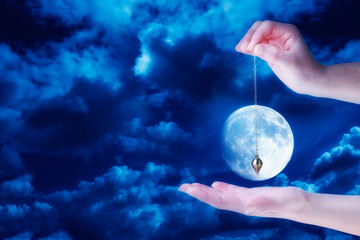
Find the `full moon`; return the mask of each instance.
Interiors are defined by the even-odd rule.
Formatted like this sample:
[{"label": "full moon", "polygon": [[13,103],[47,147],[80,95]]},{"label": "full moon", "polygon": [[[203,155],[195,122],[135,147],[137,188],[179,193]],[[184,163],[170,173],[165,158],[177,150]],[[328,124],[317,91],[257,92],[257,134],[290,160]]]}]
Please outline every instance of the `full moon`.
[{"label": "full moon", "polygon": [[244,178],[256,181],[266,180],[275,176],[283,170],[291,158],[294,146],[294,138],[290,127],[284,117],[274,110],[264,106],[257,105],[258,143],[258,152],[263,164],[258,176],[251,165],[255,157],[256,134],[255,133],[255,106],[251,105],[239,109],[230,115],[226,121],[224,126],[222,143],[223,147],[223,157],[231,169],[240,176]]}]

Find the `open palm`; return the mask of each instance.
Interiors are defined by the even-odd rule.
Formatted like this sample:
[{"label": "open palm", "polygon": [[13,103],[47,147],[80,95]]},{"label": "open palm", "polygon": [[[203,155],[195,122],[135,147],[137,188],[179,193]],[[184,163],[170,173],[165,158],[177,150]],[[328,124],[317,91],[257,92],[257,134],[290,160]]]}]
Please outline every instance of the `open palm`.
[{"label": "open palm", "polygon": [[300,189],[293,187],[269,187],[249,188],[241,187],[221,182],[214,182],[211,187],[206,186],[198,183],[188,184],[184,184],[180,186],[179,190],[184,192],[197,199],[219,209],[228,210],[252,216],[286,218],[291,218],[296,215],[296,212],[301,210],[306,201],[307,193]]}]

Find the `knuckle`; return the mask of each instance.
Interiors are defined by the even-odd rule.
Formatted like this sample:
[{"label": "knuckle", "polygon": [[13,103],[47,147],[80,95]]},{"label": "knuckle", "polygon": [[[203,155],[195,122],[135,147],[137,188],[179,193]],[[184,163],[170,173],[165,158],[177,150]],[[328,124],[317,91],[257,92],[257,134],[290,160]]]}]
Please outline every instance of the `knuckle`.
[{"label": "knuckle", "polygon": [[263,21],[262,25],[264,25],[264,27],[272,27],[274,24],[274,22],[270,20],[266,20],[264,21]]},{"label": "knuckle", "polygon": [[274,63],[278,61],[280,57],[280,51],[276,48],[271,46],[267,46],[263,44],[259,44],[257,47],[257,52],[263,53],[264,57],[266,56],[267,61],[271,63]]},{"label": "knuckle", "polygon": [[299,32],[298,28],[294,25],[292,24],[288,24],[287,27],[288,27],[288,31],[294,34],[300,33]]},{"label": "knuckle", "polygon": [[224,209],[225,205],[225,201],[223,197],[221,196],[220,195],[219,204],[219,208]]}]

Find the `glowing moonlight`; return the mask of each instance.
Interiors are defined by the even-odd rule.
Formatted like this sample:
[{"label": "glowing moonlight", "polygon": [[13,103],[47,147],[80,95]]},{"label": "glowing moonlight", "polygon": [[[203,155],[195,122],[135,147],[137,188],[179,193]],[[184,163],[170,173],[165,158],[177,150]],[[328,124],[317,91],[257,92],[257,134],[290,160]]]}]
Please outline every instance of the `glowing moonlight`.
[{"label": "glowing moonlight", "polygon": [[258,119],[258,149],[259,155],[263,163],[263,165],[258,175],[257,175],[252,166],[252,162],[255,156],[255,120],[254,105],[241,108],[231,114],[225,123],[223,134],[223,157],[232,170],[242,177],[252,180],[265,180],[274,177],[283,170],[289,161],[293,152],[294,144],[293,134],[289,125],[285,119],[277,112],[270,108],[257,105]]}]

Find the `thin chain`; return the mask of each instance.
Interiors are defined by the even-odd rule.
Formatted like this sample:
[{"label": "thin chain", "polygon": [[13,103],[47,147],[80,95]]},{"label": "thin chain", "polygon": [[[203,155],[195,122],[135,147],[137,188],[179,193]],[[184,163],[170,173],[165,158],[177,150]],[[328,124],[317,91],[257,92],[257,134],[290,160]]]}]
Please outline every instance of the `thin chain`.
[{"label": "thin chain", "polygon": [[254,107],[255,115],[255,140],[256,144],[255,153],[255,157],[258,156],[258,124],[257,107],[257,74],[256,57],[254,54],[253,63],[254,81],[254,103],[255,109]]}]

